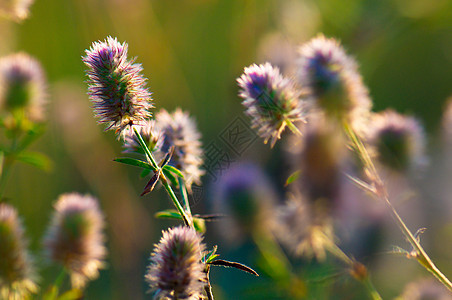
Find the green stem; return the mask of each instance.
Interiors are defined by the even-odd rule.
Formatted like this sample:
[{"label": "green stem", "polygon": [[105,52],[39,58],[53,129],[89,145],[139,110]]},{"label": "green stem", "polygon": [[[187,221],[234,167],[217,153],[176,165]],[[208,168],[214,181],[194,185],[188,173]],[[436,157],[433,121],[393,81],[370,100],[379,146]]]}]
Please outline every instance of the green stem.
[{"label": "green stem", "polygon": [[374,196],[384,202],[387,206],[396,222],[403,234],[414,249],[414,255],[412,255],[420,264],[430,272],[448,289],[452,292],[452,283],[436,266],[430,258],[419,242],[408,228],[390,201],[384,184],[379,175],[364,145],[351,127],[346,123],[344,123],[344,128],[357,152],[365,167],[368,170],[374,185],[374,189],[373,192]]},{"label": "green stem", "polygon": [[172,201],[182,218],[186,226],[193,227],[192,217],[187,216],[187,214],[181,205],[171,186],[168,183],[168,181],[162,171],[161,167],[157,163],[147,145],[136,128],[133,127],[134,132],[140,144],[151,164],[155,168],[155,172],[160,172],[160,180],[162,184],[168,193]]},{"label": "green stem", "polygon": [[187,190],[186,188],[184,179],[180,177],[178,177],[178,179],[179,189],[181,194],[184,207],[188,215],[191,215],[191,210],[190,205],[188,199]]},{"label": "green stem", "polygon": [[59,289],[65,277],[66,273],[65,267],[64,269],[63,267],[61,271],[55,280],[54,282],[54,286],[55,286]]}]

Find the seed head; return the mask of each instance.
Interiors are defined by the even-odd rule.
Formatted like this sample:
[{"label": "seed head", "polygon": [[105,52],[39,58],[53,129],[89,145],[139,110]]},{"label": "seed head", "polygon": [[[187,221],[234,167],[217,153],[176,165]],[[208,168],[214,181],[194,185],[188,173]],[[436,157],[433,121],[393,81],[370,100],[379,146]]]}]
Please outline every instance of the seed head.
[{"label": "seed head", "polygon": [[260,136],[264,139],[264,144],[270,140],[272,148],[280,137],[286,125],[290,126],[297,121],[304,121],[304,113],[302,103],[299,99],[299,95],[291,81],[281,75],[279,69],[274,67],[269,62],[262,65],[255,65],[245,68],[243,75],[237,79],[240,89],[239,96],[244,99],[242,103],[246,109],[246,114],[252,119],[252,127],[257,129]]},{"label": "seed head", "polygon": [[183,226],[179,226],[163,232],[163,236],[155,247],[154,251],[151,255],[151,263],[145,278],[154,292],[157,299],[197,299],[201,296],[205,277],[204,270],[205,266],[201,261],[202,257],[202,253],[205,249],[201,236],[192,228]]},{"label": "seed head", "polygon": [[201,168],[203,163],[202,154],[202,145],[200,139],[201,136],[196,126],[194,119],[190,117],[188,113],[184,112],[180,109],[176,109],[172,114],[163,109],[156,114],[155,121],[155,131],[160,140],[157,143],[157,152],[156,156],[163,158],[173,145],[174,147],[174,153],[169,164],[181,170],[184,176],[187,188],[191,187],[192,183],[201,184],[200,178],[205,172]]},{"label": "seed head", "polygon": [[160,137],[159,132],[156,131],[155,124],[155,120],[148,120],[142,124],[144,125],[132,126],[124,131],[124,153],[137,153],[145,155],[143,150],[133,129],[136,128],[139,133],[143,139],[146,143],[151,152],[157,150],[161,147],[162,140]]},{"label": "seed head", "polygon": [[2,110],[11,113],[22,111],[29,120],[35,122],[42,121],[43,117],[43,108],[45,101],[45,81],[42,69],[38,61],[24,53],[19,53],[0,58],[0,105]]},{"label": "seed head", "polygon": [[354,60],[346,54],[339,42],[334,39],[328,39],[321,35],[300,47],[299,51],[298,72],[298,79],[301,87],[311,100],[315,102],[317,106],[329,116],[340,119],[345,119],[353,124],[357,118],[362,118],[364,114],[370,110],[371,104],[366,87],[364,86],[356,64]]},{"label": "seed head", "polygon": [[129,125],[138,125],[152,116],[150,110],[153,106],[150,92],[145,88],[146,80],[141,74],[142,70],[141,65],[134,63],[134,59],[128,61],[127,57],[128,45],[119,43],[116,38],[108,37],[103,41],[94,42],[89,50],[86,50],[86,56],[82,58],[88,69],[86,72],[88,79],[88,93],[93,104],[94,111],[99,123],[104,123],[108,124],[108,129],[113,128],[120,132]]},{"label": "seed head", "polygon": [[396,171],[408,171],[413,168],[421,166],[425,163],[424,149],[425,147],[424,134],[421,126],[415,118],[401,115],[391,110],[389,110],[375,115],[373,119],[373,124],[369,129],[369,140],[380,163],[389,169]]},{"label": "seed head", "polygon": [[4,203],[0,203],[0,298],[12,300],[15,299],[23,299],[31,293],[37,292],[37,287],[33,280],[35,276],[31,259],[26,251],[27,242],[24,238],[24,233],[21,221],[17,215],[17,211],[12,207]]},{"label": "seed head", "polygon": [[75,193],[61,195],[55,205],[55,212],[53,216],[51,224],[47,232],[44,243],[49,256],[53,260],[63,265],[70,273],[72,285],[78,288],[83,288],[88,280],[93,280],[98,277],[98,270],[104,266],[103,260],[106,255],[106,249],[103,244],[105,239],[102,230],[104,226],[104,218],[100,210],[96,199],[88,195],[83,196]]}]

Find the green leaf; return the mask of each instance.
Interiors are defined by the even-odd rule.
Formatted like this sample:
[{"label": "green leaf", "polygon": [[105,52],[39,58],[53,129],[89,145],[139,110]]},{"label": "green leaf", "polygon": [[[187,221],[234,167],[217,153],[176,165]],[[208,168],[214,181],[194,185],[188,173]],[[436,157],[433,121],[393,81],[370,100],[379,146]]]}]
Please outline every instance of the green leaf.
[{"label": "green leaf", "polygon": [[156,185],[159,180],[161,172],[156,172],[155,173],[151,179],[149,181],[145,187],[143,191],[140,195],[140,196],[144,196],[145,194],[149,193],[154,189]]},{"label": "green leaf", "polygon": [[152,171],[151,169],[143,169],[140,175],[141,178],[144,178],[148,176]]},{"label": "green leaf", "polygon": [[193,223],[195,230],[201,233],[205,233],[206,231],[206,229],[205,220],[200,218],[193,218]]},{"label": "green leaf", "polygon": [[137,159],[131,158],[117,158],[113,161],[121,163],[138,167],[145,169],[149,169],[155,171],[157,171],[148,163]]},{"label": "green leaf", "polygon": [[178,183],[176,177],[168,170],[164,168],[162,170],[163,174],[164,172],[165,177],[167,177],[170,181],[173,186],[177,187],[178,185]]},{"label": "green leaf", "polygon": [[182,178],[184,178],[184,176],[180,170],[170,165],[165,165],[163,168],[163,170],[166,170],[173,173]]},{"label": "green leaf", "polygon": [[43,296],[42,300],[56,300],[58,295],[58,291],[59,291],[57,286],[53,285],[51,285],[48,289]]},{"label": "green leaf", "polygon": [[259,276],[258,273],[249,267],[243,264],[235,262],[225,261],[227,260],[217,259],[219,260],[214,260],[209,263],[211,265],[219,266],[236,268],[237,269],[247,272],[256,276]]},{"label": "green leaf", "polygon": [[296,171],[290,175],[286,181],[285,186],[287,186],[299,178],[301,172],[300,171],[299,169],[298,171]]},{"label": "green leaf", "polygon": [[83,294],[81,290],[77,289],[72,289],[64,293],[57,298],[57,300],[74,300],[81,299],[83,296]]},{"label": "green leaf", "polygon": [[212,250],[203,256],[202,261],[208,264],[209,263],[217,257],[219,257],[219,256],[216,252],[218,248],[217,246],[214,246]]},{"label": "green leaf", "polygon": [[26,151],[19,153],[16,157],[17,160],[24,163],[34,166],[45,171],[49,171],[53,169],[53,162],[45,155],[41,153],[37,152],[31,152]]},{"label": "green leaf", "polygon": [[161,218],[178,219],[182,219],[182,218],[179,213],[176,210],[170,209],[162,211],[156,213],[155,216],[157,218]]},{"label": "green leaf", "polygon": [[45,126],[44,126],[40,124],[34,124],[31,129],[27,131],[25,135],[20,142],[17,148],[17,151],[21,151],[25,149],[32,143],[42,136],[45,131]]}]

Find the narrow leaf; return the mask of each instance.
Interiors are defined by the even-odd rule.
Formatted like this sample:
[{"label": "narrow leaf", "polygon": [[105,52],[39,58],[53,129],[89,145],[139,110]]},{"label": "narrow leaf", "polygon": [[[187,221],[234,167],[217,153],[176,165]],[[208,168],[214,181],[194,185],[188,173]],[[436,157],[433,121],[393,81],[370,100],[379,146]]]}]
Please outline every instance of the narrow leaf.
[{"label": "narrow leaf", "polygon": [[176,178],[171,172],[166,169],[165,170],[166,165],[162,170],[162,171],[164,174],[166,178],[170,180],[171,184],[172,185],[176,187],[178,186],[178,183]]},{"label": "narrow leaf", "polygon": [[141,178],[144,178],[149,175],[152,171],[151,169],[143,169],[140,175]]},{"label": "narrow leaf", "polygon": [[210,263],[213,259],[219,256],[216,252],[218,248],[219,247],[215,245],[211,251],[207,253],[205,253],[202,259],[202,261],[206,263]]},{"label": "narrow leaf", "polygon": [[285,186],[287,186],[299,178],[301,171],[299,170],[297,171],[296,171],[290,175],[286,181]]},{"label": "narrow leaf", "polygon": [[179,213],[175,210],[169,209],[170,210],[166,210],[158,212],[155,215],[156,218],[161,218],[178,219],[182,219],[182,218]]},{"label": "narrow leaf", "polygon": [[171,172],[182,178],[184,178],[184,176],[180,170],[170,165],[165,165],[163,168],[163,169]]},{"label": "narrow leaf", "polygon": [[154,175],[147,184],[144,189],[140,196],[143,196],[152,191],[155,187],[160,177],[160,172],[156,172]]},{"label": "narrow leaf", "polygon": [[52,170],[53,166],[53,162],[45,155],[41,153],[24,151],[24,152],[19,153],[16,157],[17,160],[31,165],[36,167],[45,171],[49,171]]},{"label": "narrow leaf", "polygon": [[256,276],[259,276],[258,273],[249,267],[243,264],[235,262],[226,261],[226,260],[219,259],[217,260],[211,261],[209,264],[217,266],[231,267],[234,268],[247,272]]},{"label": "narrow leaf", "polygon": [[54,285],[51,285],[48,289],[43,296],[42,300],[53,300],[57,299],[58,293],[58,287]]},{"label": "narrow leaf", "polygon": [[117,158],[113,161],[121,163],[138,167],[145,169],[156,170],[148,163],[137,159],[131,158]]}]

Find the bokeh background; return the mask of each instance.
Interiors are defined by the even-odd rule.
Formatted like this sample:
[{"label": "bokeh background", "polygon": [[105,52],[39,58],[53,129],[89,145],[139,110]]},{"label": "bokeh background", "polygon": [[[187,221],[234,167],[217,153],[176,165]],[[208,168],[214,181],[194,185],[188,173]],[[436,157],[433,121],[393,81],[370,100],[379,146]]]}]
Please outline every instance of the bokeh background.
[{"label": "bokeh background", "polygon": [[[161,190],[139,198],[146,180],[139,178],[139,170],[114,163],[111,159],[121,156],[121,146],[113,134],[96,125],[86,92],[84,68],[81,57],[92,42],[112,36],[129,43],[129,56],[135,56],[143,66],[157,108],[172,110],[179,106],[195,116],[206,146],[218,140],[220,135],[237,116],[243,116],[235,79],[252,63],[273,62],[289,73],[296,60],[294,53],[297,46],[319,33],[338,38],[359,63],[361,72],[373,98],[375,112],[391,106],[399,112],[416,115],[427,128],[432,168],[423,175],[422,205],[423,217],[412,221],[412,227],[429,227],[424,240],[434,259],[447,275],[452,276],[452,210],[444,208],[445,194],[441,192],[441,184],[450,181],[449,173],[438,174],[439,166],[443,166],[436,157],[439,140],[438,132],[445,101],[452,93],[452,0],[384,0],[378,1],[356,0],[177,0],[36,0],[31,7],[30,17],[21,23],[0,19],[0,55],[23,51],[37,58],[45,69],[48,81],[47,129],[43,137],[32,148],[46,154],[53,162],[53,169],[48,173],[23,164],[16,164],[7,186],[6,195],[22,215],[33,252],[38,256],[42,252],[41,239],[47,226],[54,202],[61,193],[74,191],[93,194],[100,199],[108,222],[108,268],[102,271],[99,279],[89,284],[85,299],[150,299],[143,277],[151,250],[160,237],[161,230],[177,223],[153,218],[156,211],[170,207],[167,197]],[[232,269],[216,269],[211,272],[214,292],[218,299],[284,299],[283,295],[270,290],[271,282],[265,275],[257,278]],[[398,295],[406,283],[427,274],[413,262],[397,256],[389,258],[390,263],[375,267],[374,282],[386,300]],[[284,171],[281,146],[277,145],[272,151],[258,139],[235,161],[253,161],[266,170],[281,198]],[[227,246],[218,230],[208,224],[206,240],[209,247],[219,243],[222,258],[240,261],[259,270],[258,255],[252,242]],[[209,183],[215,179],[209,174],[204,177],[202,193],[194,202],[193,211],[201,213],[211,213]],[[37,257],[43,289],[56,278],[59,268]],[[350,288],[347,299],[362,299],[361,288],[346,277],[338,280]],[[387,257],[392,242],[407,246],[401,237],[384,245],[378,255]],[[311,268],[318,274],[331,272],[294,259],[294,266]],[[404,267],[412,271],[409,275],[403,272]]]}]

